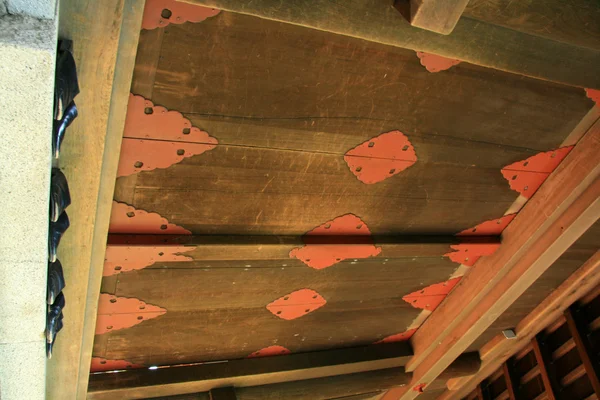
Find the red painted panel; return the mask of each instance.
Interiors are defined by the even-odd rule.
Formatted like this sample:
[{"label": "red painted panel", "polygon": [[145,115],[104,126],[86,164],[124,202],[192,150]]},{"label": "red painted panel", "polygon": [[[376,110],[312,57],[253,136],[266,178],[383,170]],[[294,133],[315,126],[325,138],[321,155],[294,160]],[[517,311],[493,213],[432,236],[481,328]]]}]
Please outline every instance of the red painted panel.
[{"label": "red painted panel", "polygon": [[460,60],[452,59],[437,55],[418,51],[416,53],[421,63],[428,71],[433,73],[443,71],[448,69],[455,65],[459,64],[461,62]]},{"label": "red painted panel", "polygon": [[440,304],[461,279],[461,276],[448,281],[428,286],[420,290],[404,296],[403,299],[414,307],[432,311]]},{"label": "red painted panel", "polygon": [[369,228],[360,218],[352,214],[347,214],[327,222],[312,230],[303,236],[304,247],[292,249],[289,254],[291,258],[297,258],[310,267],[317,269],[327,268],[346,259],[363,258],[375,256],[381,252],[381,248],[374,246]]},{"label": "red painted panel", "polygon": [[158,214],[136,209],[124,203],[120,203],[113,201],[109,230],[110,233],[153,234],[178,235],[179,234],[191,234],[190,231],[174,224],[169,223],[167,219]]},{"label": "red painted panel", "polygon": [[187,22],[200,22],[208,18],[218,14],[220,10],[213,8],[205,7],[174,0],[146,0],[142,24],[142,29],[154,29],[158,27],[164,27],[171,23],[180,24]]},{"label": "red painted panel", "polygon": [[511,188],[527,198],[530,198],[537,190],[551,173],[569,153],[574,146],[568,146],[559,149],[540,153],[521,161],[516,162],[505,167],[501,171],[502,174],[509,183]]},{"label": "red painted panel", "polygon": [[247,358],[252,358],[272,356],[275,356],[289,354],[292,352],[290,350],[282,346],[276,345],[272,345],[274,346],[269,346],[254,352],[250,354]]},{"label": "red painted panel", "polygon": [[179,254],[194,250],[196,246],[130,246],[108,245],[106,250],[103,276],[108,276],[130,271],[142,269],[152,265],[158,261],[169,262],[186,262],[193,261],[194,258]]},{"label": "red painted panel", "polygon": [[146,303],[136,298],[131,298],[119,297],[101,292],[98,307],[98,314],[96,326],[96,334],[102,334],[132,327],[145,321],[146,320],[158,317],[166,313],[166,309]]},{"label": "red painted panel", "polygon": [[301,317],[315,311],[326,304],[326,300],[317,292],[311,289],[301,289],[288,294],[268,304],[266,308],[274,315],[282,319],[291,320]]},{"label": "red painted panel", "polygon": [[401,172],[412,165],[418,160],[414,148],[406,136],[399,131],[391,131],[375,137],[365,142],[350,150],[345,154],[344,159],[353,174],[362,182],[368,184],[374,184],[382,181]]}]

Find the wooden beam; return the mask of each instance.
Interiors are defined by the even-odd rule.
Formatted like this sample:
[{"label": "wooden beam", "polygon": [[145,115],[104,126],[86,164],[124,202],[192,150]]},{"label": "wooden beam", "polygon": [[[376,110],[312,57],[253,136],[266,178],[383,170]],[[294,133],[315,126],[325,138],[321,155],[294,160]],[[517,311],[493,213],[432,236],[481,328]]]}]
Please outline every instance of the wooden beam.
[{"label": "wooden beam", "polygon": [[[290,354],[285,356],[243,359],[212,363],[187,365],[159,368],[154,370],[144,369],[129,370],[117,373],[99,373],[91,375],[88,399],[140,398],[202,392],[206,392],[217,387],[235,386],[238,399],[292,398],[299,390],[318,390],[326,399],[384,390],[410,382],[410,375],[406,374],[403,367],[413,353],[407,342],[391,343],[307,353]],[[464,353],[443,373],[442,380],[476,373],[480,366],[479,355],[475,353]]]},{"label": "wooden beam", "polygon": [[519,32],[506,28],[468,18],[461,18],[450,36],[413,28],[394,8],[378,0],[347,0],[339,3],[326,0],[303,0],[283,2],[276,0],[184,0],[188,2],[213,7],[220,9],[298,25],[404,48],[431,53],[483,66],[546,80],[582,87],[600,88],[600,76],[592,66],[600,64],[600,54],[597,50],[578,47],[541,37]]},{"label": "wooden beam", "polygon": [[114,187],[127,105],[144,5],[144,0],[109,0],[100,2],[84,0],[60,0],[59,37],[72,39],[81,92],[75,99],[80,114],[68,129],[61,151],[61,166],[68,180],[73,201],[68,210],[71,226],[62,239],[58,252],[63,267],[67,285],[64,291],[67,304],[64,327],[57,339],[52,360],[48,361],[46,396],[53,399],[84,399],[86,394],[94,336],[97,308]]},{"label": "wooden beam", "polygon": [[446,35],[450,34],[453,30],[468,4],[469,0],[396,0],[394,5],[403,16],[409,21],[412,26],[423,29]]},{"label": "wooden beam", "polygon": [[[407,370],[414,371],[413,384],[431,382],[460,354],[494,322],[531,284],[600,217],[600,162],[597,156],[600,151],[600,123],[597,121],[543,185],[503,233],[503,245],[493,255],[483,258],[470,270],[453,291],[414,335],[411,340],[415,354],[407,366]],[[402,400],[414,399],[418,393],[407,390],[402,396]]]},{"label": "wooden beam", "polygon": [[[178,235],[174,236],[166,235],[121,235],[111,234],[108,239],[108,248],[117,250],[134,247],[139,250],[156,251],[156,246],[184,245],[189,247],[191,251],[186,251],[185,255],[196,260],[262,260],[289,259],[291,249],[304,246],[303,238],[298,236],[264,235],[231,235]],[[453,251],[450,246],[458,244],[500,245],[500,237],[458,237],[454,235],[442,236],[438,235],[388,236],[347,236],[323,235],[320,240],[315,236],[311,236],[311,246],[338,244],[349,244],[362,245],[370,242],[383,249],[380,257],[387,258],[420,257],[438,257]]]},{"label": "wooden beam", "polygon": [[572,307],[565,311],[565,315],[568,327],[582,362],[595,394],[600,398],[600,367],[598,357],[593,349],[588,336],[589,330],[587,325],[582,319],[581,313]]},{"label": "wooden beam", "polygon": [[533,350],[546,395],[548,400],[556,400],[556,394],[559,393],[560,387],[556,379],[555,374],[551,366],[552,361],[544,344],[541,339],[540,334],[539,334],[533,339],[532,344]]},{"label": "wooden beam", "polygon": [[480,349],[482,368],[472,376],[453,380],[451,390],[446,391],[438,400],[457,400],[462,398],[472,391],[479,383],[496,370],[511,357],[524,349],[528,349],[533,338],[548,325],[562,316],[564,311],[581,297],[594,290],[600,283],[600,251],[598,251],[581,267],[553,292],[524,319],[514,328],[518,338],[508,341],[501,333]]},{"label": "wooden beam", "polygon": [[399,374],[403,374],[403,367],[413,353],[407,342],[372,345],[354,348],[337,349],[318,352],[292,354],[276,357],[252,358],[213,363],[169,367],[152,370],[145,369],[131,370],[113,374],[93,374],[90,379],[88,399],[126,398],[139,398],[201,392],[225,385],[239,387],[268,385],[282,382],[311,379],[383,369],[395,368]]},{"label": "wooden beam", "polygon": [[512,367],[508,360],[504,362],[502,367],[504,380],[507,388],[507,392],[509,400],[516,400],[517,396],[516,395],[518,389],[518,385],[515,382]]}]

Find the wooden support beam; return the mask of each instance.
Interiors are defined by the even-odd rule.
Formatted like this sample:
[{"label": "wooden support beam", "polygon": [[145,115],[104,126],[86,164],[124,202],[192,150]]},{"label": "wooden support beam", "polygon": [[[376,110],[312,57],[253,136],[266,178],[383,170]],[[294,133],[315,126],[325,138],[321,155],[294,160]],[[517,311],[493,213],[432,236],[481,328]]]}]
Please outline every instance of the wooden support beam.
[{"label": "wooden support beam", "polygon": [[[202,392],[206,392],[218,387],[235,386],[238,400],[292,398],[299,392],[306,393],[309,389],[319,393],[313,399],[321,398],[325,399],[380,391],[408,383],[411,375],[406,374],[403,367],[413,353],[406,342],[391,343],[307,353],[291,354],[283,356],[245,359],[203,364],[196,364],[159,368],[154,370],[144,369],[129,370],[116,373],[91,374],[88,399],[96,400],[122,398],[143,398]],[[462,355],[443,373],[442,380],[476,373],[480,366],[478,353],[467,353]]]},{"label": "wooden support beam", "polygon": [[548,400],[556,400],[557,394],[560,390],[560,387],[558,383],[553,369],[551,365],[552,360],[540,335],[538,335],[532,340],[532,345],[534,353],[546,395]]},{"label": "wooden support beam", "polygon": [[[235,236],[221,235],[178,235],[174,236],[166,235],[124,235],[110,234],[108,240],[108,249],[128,248],[145,249],[153,251],[159,246],[189,246],[189,251],[184,252],[186,256],[198,261],[205,260],[262,260],[289,259],[291,249],[305,246],[302,237],[298,236],[239,235]],[[453,251],[450,246],[458,244],[470,244],[488,246],[499,246],[501,237],[458,237],[454,235],[390,236],[342,236],[328,235],[319,237],[311,236],[311,246],[325,246],[333,244],[360,245],[371,243],[382,249],[380,257],[387,258],[420,257],[438,257]]]},{"label": "wooden support beam", "polygon": [[348,0],[341,2],[333,2],[329,0],[302,0],[282,2],[278,0],[184,0],[187,2],[317,29],[417,51],[422,51],[483,66],[532,77],[581,87],[600,88],[600,76],[592,66],[600,64],[600,51],[579,47],[468,18],[461,18],[451,35],[442,35],[412,27],[393,6],[377,0]]},{"label": "wooden support beam", "polygon": [[412,26],[423,29],[446,35],[450,34],[453,30],[468,4],[469,0],[396,0],[394,5],[403,16],[409,21]]},{"label": "wooden support beam", "polygon": [[565,310],[579,299],[594,290],[600,283],[600,250],[593,255],[593,256],[554,291],[524,319],[514,328],[518,338],[508,341],[501,333],[480,349],[482,368],[473,376],[453,380],[450,389],[440,396],[439,400],[459,400],[475,389],[476,385],[496,370],[508,359],[522,350],[529,350],[531,341],[537,334],[554,321],[562,317]]},{"label": "wooden support beam", "polygon": [[517,394],[518,386],[515,381],[511,363],[508,359],[503,365],[502,369],[503,371],[503,375],[507,389],[507,392],[509,400],[517,400]]},{"label": "wooden support beam", "polygon": [[[477,338],[553,263],[600,217],[600,162],[597,156],[600,152],[600,125],[598,121],[584,136],[503,233],[503,244],[497,252],[479,261],[460,282],[454,290],[421,327],[411,339],[415,355],[407,366],[407,370],[414,372],[412,385],[431,382],[459,355]],[[398,394],[402,400],[413,400],[418,393],[413,390]]]},{"label": "wooden support beam", "polygon": [[61,241],[58,254],[63,267],[66,283],[64,291],[67,305],[65,312],[64,326],[57,339],[52,359],[48,361],[46,395],[50,399],[84,399],[86,395],[95,330],[98,300],[102,276],[107,235],[124,124],[144,5],[144,0],[60,0],[59,37],[72,40],[81,93],[75,99],[80,114],[69,127],[61,149],[61,166],[68,180],[73,203],[67,210],[71,224]]},{"label": "wooden support beam", "polygon": [[597,354],[593,351],[592,346],[589,340],[589,329],[586,323],[582,319],[581,313],[572,307],[565,311],[565,316],[569,330],[571,334],[586,373],[590,381],[595,394],[600,398],[600,363]]},{"label": "wooden support beam", "polygon": [[243,387],[250,386],[260,386],[284,382],[318,378],[392,368],[400,375],[404,375],[404,366],[413,353],[407,342],[372,345],[354,348],[337,349],[318,352],[293,354],[275,357],[253,358],[227,361],[219,363],[198,364],[160,368],[155,370],[141,369],[112,374],[91,374],[88,396],[89,399],[137,398],[182,394],[208,391],[216,387],[227,386]]}]

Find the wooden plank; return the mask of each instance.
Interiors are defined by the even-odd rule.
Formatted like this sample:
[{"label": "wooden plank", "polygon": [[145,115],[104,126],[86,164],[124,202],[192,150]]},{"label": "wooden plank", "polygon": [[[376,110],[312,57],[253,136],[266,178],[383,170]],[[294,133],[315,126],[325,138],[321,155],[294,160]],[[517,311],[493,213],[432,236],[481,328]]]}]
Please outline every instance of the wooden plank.
[{"label": "wooden plank", "polygon": [[[270,345],[277,344],[296,352],[316,351],[335,347],[364,345],[407,330],[421,310],[413,307],[402,299],[403,295],[417,291],[429,285],[445,281],[456,268],[456,264],[443,257],[394,258],[345,260],[333,267],[320,270],[309,268],[297,259],[262,261],[251,260],[225,261],[157,262],[149,268],[116,275],[118,281],[115,292],[107,292],[122,297],[138,298],[167,309],[166,315],[131,328],[112,332],[108,342],[99,342],[93,355],[113,359],[124,359],[149,366],[239,358]],[[310,288],[321,294],[328,302],[322,308],[299,319],[281,322],[264,307],[274,300],[301,288]]]},{"label": "wooden plank", "polygon": [[406,0],[396,0],[394,5],[403,16],[408,19],[412,26],[447,35],[451,33],[457,23],[469,1],[470,0],[430,1]]},{"label": "wooden plank", "polygon": [[517,339],[507,340],[500,334],[481,349],[482,367],[474,376],[453,380],[452,390],[444,393],[439,400],[459,399],[468,394],[484,379],[492,373],[513,355],[530,346],[531,341],[542,329],[553,321],[562,316],[564,311],[581,297],[593,290],[600,282],[600,254],[598,250],[586,263],[554,291],[523,320],[516,326]]},{"label": "wooden plank", "polygon": [[551,367],[551,360],[538,335],[532,342],[533,351],[536,358],[537,364],[547,398],[550,400],[556,400],[556,394],[559,392],[560,388],[553,371],[549,370]]},{"label": "wooden plank", "polygon": [[325,0],[298,1],[282,3],[275,0],[247,1],[229,0],[187,0],[198,4],[298,25],[419,51],[423,51],[488,67],[532,77],[586,87],[600,87],[600,79],[590,66],[598,64],[599,53],[595,50],[577,47],[536,36],[525,34],[506,28],[468,18],[461,18],[451,35],[446,36],[413,28],[395,9],[375,0],[354,0],[335,3]]},{"label": "wooden plank", "polygon": [[[170,237],[166,235],[122,235],[110,234],[108,240],[108,248],[119,251],[126,249],[151,253],[158,253],[155,246],[159,245],[166,250],[171,246],[186,245],[185,255],[195,261],[210,260],[290,260],[290,251],[295,248],[304,246],[303,238],[296,236],[270,235],[195,235]],[[383,259],[417,257],[439,257],[453,251],[450,245],[465,244],[500,245],[500,237],[459,237],[452,235],[445,236],[435,235],[402,235],[344,236],[329,235],[320,237],[317,243],[314,236],[312,246],[318,247],[339,243],[349,244],[362,244],[371,242],[382,249],[381,253],[378,257]]]},{"label": "wooden plank", "polygon": [[516,400],[517,398],[518,385],[514,383],[515,381],[512,368],[510,364],[510,360],[503,363],[502,369],[503,371],[503,376],[505,381],[507,397],[510,400]]},{"label": "wooden plank", "polygon": [[53,358],[48,361],[46,394],[48,398],[65,399],[84,399],[87,387],[93,342],[97,305],[116,173],[130,85],[144,2],[139,0],[112,0],[103,2],[62,0],[60,6],[59,37],[73,39],[74,52],[81,92],[76,99],[79,115],[69,128],[61,150],[61,167],[68,179],[73,202],[68,210],[71,226],[62,239],[59,251],[67,285],[64,291],[68,306],[65,316],[65,324],[54,347]]},{"label": "wooden plank", "polygon": [[[503,233],[503,244],[497,252],[483,259],[462,280],[452,293],[420,328],[411,340],[416,355],[407,368],[415,371],[414,382],[433,380],[453,358],[465,349],[563,253],[600,217],[600,165],[595,155],[600,151],[600,123],[596,123],[561,164]],[[407,391],[401,399],[413,399],[415,394]]]},{"label": "wooden plank", "polygon": [[551,357],[555,361],[559,359],[570,351],[575,347],[575,342],[572,337],[555,350],[554,350]]},{"label": "wooden plank", "polygon": [[524,385],[540,375],[541,371],[539,365],[535,365],[526,373],[522,376],[521,377],[519,381],[520,385]]},{"label": "wooden plank", "polygon": [[[376,370],[384,370],[384,376],[388,376],[389,369],[393,370],[401,383],[404,375],[402,367],[412,353],[409,345],[405,342],[395,343],[332,350],[317,352],[292,354],[274,357],[250,358],[203,364],[194,364],[149,370],[145,369],[125,371],[117,374],[95,374],[91,376],[88,399],[117,398],[142,398],[152,395],[169,395],[208,391],[213,388],[225,385],[238,387],[268,385],[282,382],[329,377],[334,380],[333,376]],[[244,398],[244,392],[238,391],[238,398]]]},{"label": "wooden plank", "polygon": [[600,363],[598,357],[592,349],[592,345],[589,340],[589,328],[577,310],[572,307],[565,311],[565,316],[569,330],[573,338],[574,343],[582,362],[585,373],[589,379],[596,396],[600,396]]},{"label": "wooden plank", "polygon": [[[301,399],[330,399],[376,392],[408,383],[411,378],[400,365],[404,364],[412,352],[406,343],[392,343],[372,346],[272,357],[233,360],[217,363],[187,365],[147,370],[130,370],[119,373],[95,374],[91,376],[88,399],[92,400],[122,398],[135,399],[159,395],[164,396],[210,390],[216,386],[235,386],[238,400]],[[474,373],[480,367],[478,353],[466,353],[457,359],[441,376],[441,380]]]},{"label": "wooden plank", "polygon": [[566,375],[560,379],[560,386],[564,388],[569,386],[582,377],[586,375],[586,370],[583,364],[577,367],[571,371]]},{"label": "wooden plank", "polygon": [[219,388],[211,389],[209,392],[210,400],[237,400],[235,389],[232,387],[222,387],[224,388]]},{"label": "wooden plank", "polygon": [[577,46],[600,50],[600,8],[594,0],[577,0],[566,3],[554,0],[534,0],[515,2],[507,2],[500,0],[471,0],[464,11],[464,16],[504,27],[525,33]]}]

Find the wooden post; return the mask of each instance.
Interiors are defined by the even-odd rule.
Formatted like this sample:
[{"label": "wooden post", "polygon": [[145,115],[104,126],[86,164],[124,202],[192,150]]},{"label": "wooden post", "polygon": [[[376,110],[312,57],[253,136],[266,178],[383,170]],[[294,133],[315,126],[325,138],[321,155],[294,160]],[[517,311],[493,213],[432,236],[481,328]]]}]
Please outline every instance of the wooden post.
[{"label": "wooden post", "polygon": [[551,365],[552,360],[550,358],[544,343],[538,334],[532,342],[533,349],[545,390],[546,394],[548,400],[556,400],[557,396],[556,395],[560,389],[555,377],[554,371]]},{"label": "wooden post", "polygon": [[572,307],[565,312],[565,316],[569,330],[572,336],[586,372],[596,395],[596,396],[600,398],[600,367],[597,355],[592,351],[588,336],[589,330],[586,323],[582,319],[579,311]]},{"label": "wooden post", "polygon": [[505,380],[508,396],[509,394],[509,400],[517,400],[518,383],[515,382],[512,370],[512,365],[510,360],[507,360],[503,365],[503,376]]}]

